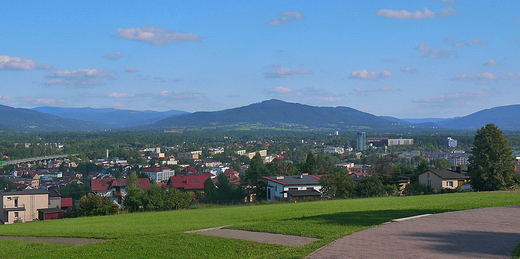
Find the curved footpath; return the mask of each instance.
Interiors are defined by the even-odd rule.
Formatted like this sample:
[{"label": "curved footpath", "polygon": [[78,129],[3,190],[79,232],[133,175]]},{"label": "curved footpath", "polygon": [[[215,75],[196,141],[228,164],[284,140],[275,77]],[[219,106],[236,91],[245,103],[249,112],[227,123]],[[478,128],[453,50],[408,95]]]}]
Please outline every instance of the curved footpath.
[{"label": "curved footpath", "polygon": [[352,234],[337,240],[309,255],[308,258],[450,258],[511,258],[512,251],[520,242],[520,206],[508,206],[506,207],[497,207],[451,212],[431,215],[398,222],[394,222]]}]

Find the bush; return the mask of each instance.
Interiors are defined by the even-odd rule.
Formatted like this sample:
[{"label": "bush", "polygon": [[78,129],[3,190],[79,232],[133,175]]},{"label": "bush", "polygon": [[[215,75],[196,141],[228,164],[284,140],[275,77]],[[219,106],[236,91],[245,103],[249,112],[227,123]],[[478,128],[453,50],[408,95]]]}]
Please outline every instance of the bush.
[{"label": "bush", "polygon": [[118,205],[111,202],[108,197],[105,197],[91,193],[90,193],[80,198],[80,211],[81,215],[85,216],[108,215],[114,214],[118,213],[119,209]]}]

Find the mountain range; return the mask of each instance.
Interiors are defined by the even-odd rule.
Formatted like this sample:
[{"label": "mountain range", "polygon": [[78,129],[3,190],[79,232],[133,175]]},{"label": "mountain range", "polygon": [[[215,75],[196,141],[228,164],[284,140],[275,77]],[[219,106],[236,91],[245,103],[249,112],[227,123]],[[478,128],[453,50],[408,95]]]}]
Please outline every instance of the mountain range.
[{"label": "mountain range", "polygon": [[94,123],[100,123],[117,128],[124,128],[133,127],[151,124],[168,117],[179,115],[187,114],[189,113],[183,111],[173,110],[162,112],[148,110],[146,111],[123,110],[110,108],[71,108],[49,107],[38,107],[31,110],[53,115],[63,118],[76,119]]},{"label": "mountain range", "polygon": [[493,123],[503,130],[514,131],[520,130],[520,123],[516,118],[520,111],[520,105],[514,105],[497,107],[476,112],[467,116],[446,119],[434,118],[412,119],[401,119],[385,116],[377,116],[347,107],[320,107],[282,101],[273,99],[241,107],[218,111],[189,113],[182,111],[175,110],[163,112],[149,111],[139,111],[112,109],[41,107],[31,109],[16,108],[0,105],[0,133],[12,131],[25,132],[52,131],[89,131],[127,129],[131,127],[139,129],[167,131],[172,130],[229,129],[273,128],[280,129],[296,129],[300,130],[313,129],[359,130],[382,130],[406,128],[412,127],[419,128],[435,128],[473,130],[483,127],[486,123]]}]

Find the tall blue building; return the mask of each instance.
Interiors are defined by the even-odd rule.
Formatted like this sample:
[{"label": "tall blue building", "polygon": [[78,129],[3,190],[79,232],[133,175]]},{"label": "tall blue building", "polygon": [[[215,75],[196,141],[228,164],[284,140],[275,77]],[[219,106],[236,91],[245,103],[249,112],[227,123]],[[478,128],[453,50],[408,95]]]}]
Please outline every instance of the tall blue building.
[{"label": "tall blue building", "polygon": [[358,132],[357,135],[357,149],[360,151],[366,150],[367,148],[367,142],[366,133],[364,132]]}]

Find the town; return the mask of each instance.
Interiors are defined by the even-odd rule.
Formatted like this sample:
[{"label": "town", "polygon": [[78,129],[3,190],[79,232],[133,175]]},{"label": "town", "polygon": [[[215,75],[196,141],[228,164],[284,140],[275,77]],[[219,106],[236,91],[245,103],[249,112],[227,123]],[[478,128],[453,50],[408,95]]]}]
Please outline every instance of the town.
[{"label": "town", "polygon": [[[63,142],[46,142],[42,137],[36,142],[17,143],[5,140],[1,143],[2,166],[1,221],[5,224],[91,215],[101,215],[115,213],[119,211],[154,211],[187,208],[199,203],[232,204],[279,201],[278,202],[343,198],[413,195],[452,192],[471,191],[467,173],[471,149],[467,136],[460,136],[463,140],[460,144],[452,136],[407,138],[372,137],[365,132],[340,134],[336,131],[330,134],[302,134],[291,137],[261,135],[257,136],[225,135],[216,133],[209,137],[173,135],[173,139],[168,140],[168,146],[159,144],[163,134],[157,139],[150,138],[154,146],[137,146],[132,143],[117,143],[116,134],[107,134],[88,143],[96,150],[85,149],[73,135]],[[183,201],[173,204],[163,201],[153,201],[166,193],[182,197]],[[102,210],[88,205],[94,199],[102,199],[109,209]],[[335,183],[347,180],[348,190],[339,191]],[[142,193],[158,196],[144,199]],[[517,175],[520,170],[518,159],[515,168]],[[63,153],[82,149],[80,153]],[[114,149],[113,145],[126,146]],[[28,154],[41,156],[27,157]]]}]

